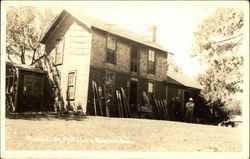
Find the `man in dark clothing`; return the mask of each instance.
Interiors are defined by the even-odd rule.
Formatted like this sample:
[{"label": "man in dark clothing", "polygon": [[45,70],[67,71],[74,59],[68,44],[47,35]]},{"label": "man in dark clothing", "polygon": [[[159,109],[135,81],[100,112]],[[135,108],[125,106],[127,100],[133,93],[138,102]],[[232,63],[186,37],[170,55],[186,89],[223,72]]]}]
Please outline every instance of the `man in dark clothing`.
[{"label": "man in dark clothing", "polygon": [[171,101],[171,107],[169,111],[170,120],[172,120],[179,121],[180,119],[180,108],[181,104],[178,97],[173,97]]},{"label": "man in dark clothing", "polygon": [[181,102],[179,101],[179,97],[175,97],[174,108],[174,116],[176,121],[180,121],[180,112]]},{"label": "man in dark clothing", "polygon": [[175,97],[173,97],[170,102],[170,105],[168,113],[169,113],[169,118],[170,120],[174,120],[174,116],[175,112],[174,114],[175,102]]}]

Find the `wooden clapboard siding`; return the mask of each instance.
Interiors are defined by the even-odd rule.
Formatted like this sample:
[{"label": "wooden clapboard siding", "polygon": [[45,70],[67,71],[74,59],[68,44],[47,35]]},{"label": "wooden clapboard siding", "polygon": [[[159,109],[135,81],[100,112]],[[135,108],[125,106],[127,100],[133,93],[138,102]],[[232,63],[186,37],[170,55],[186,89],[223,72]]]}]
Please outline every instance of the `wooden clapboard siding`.
[{"label": "wooden clapboard siding", "polygon": [[[91,34],[78,24],[74,22],[66,33],[65,36],[64,64],[61,66],[64,73],[64,77],[62,77],[63,83],[66,86],[67,84],[68,76],[68,72],[72,70],[76,70],[77,74],[76,76],[75,97],[75,102],[74,100],[75,105],[81,105],[84,112],[86,112],[87,98],[88,87],[89,73],[90,60],[91,52]],[[65,86],[63,91],[62,89],[62,93],[66,95],[67,87],[66,88]]]},{"label": "wooden clapboard siding", "polygon": [[[72,103],[77,106],[77,105],[81,105],[84,113],[85,111],[86,113],[87,97],[88,88],[89,72],[90,61],[91,51],[91,41],[92,37],[90,32],[83,27],[71,16],[67,15],[63,22],[61,22],[59,27],[58,27],[50,38],[46,43],[46,48],[47,56],[41,59],[39,62],[45,64],[44,68],[45,67],[48,72],[49,78],[53,80],[53,74],[58,70],[61,74],[61,94],[63,98],[65,104],[67,104],[67,98],[66,100],[67,95],[68,73],[71,71],[76,71],[75,99]],[[46,63],[50,63],[54,62],[55,56],[55,46],[56,40],[61,37],[64,37],[64,47],[63,64],[56,66],[52,65],[51,64],[52,68],[46,67]]]}]

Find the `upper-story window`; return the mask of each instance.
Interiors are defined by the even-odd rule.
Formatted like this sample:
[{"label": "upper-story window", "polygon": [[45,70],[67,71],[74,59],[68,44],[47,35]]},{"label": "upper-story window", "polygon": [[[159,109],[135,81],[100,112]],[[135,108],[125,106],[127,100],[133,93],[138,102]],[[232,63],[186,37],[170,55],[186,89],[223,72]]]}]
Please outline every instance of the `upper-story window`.
[{"label": "upper-story window", "polygon": [[148,65],[147,72],[151,74],[155,74],[155,51],[151,50],[149,50],[148,53]]},{"label": "upper-story window", "polygon": [[64,37],[57,39],[55,47],[55,65],[61,65],[63,62],[64,45]]},{"label": "upper-story window", "polygon": [[115,37],[109,36],[107,38],[107,47],[106,58],[106,62],[114,64],[116,63],[116,55],[117,45],[117,41]]},{"label": "upper-story window", "polygon": [[132,47],[131,50],[131,62],[130,71],[133,72],[137,73],[138,71],[138,48],[136,47]]}]

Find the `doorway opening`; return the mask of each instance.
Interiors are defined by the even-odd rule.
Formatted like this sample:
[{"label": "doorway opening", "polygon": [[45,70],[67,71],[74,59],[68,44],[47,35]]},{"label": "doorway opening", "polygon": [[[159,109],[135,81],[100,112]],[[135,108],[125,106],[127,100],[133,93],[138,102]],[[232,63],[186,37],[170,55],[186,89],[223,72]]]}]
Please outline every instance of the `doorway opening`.
[{"label": "doorway opening", "polygon": [[130,83],[130,105],[131,107],[135,107],[136,109],[137,105],[137,100],[138,86],[138,81],[136,80],[131,80]]},{"label": "doorway opening", "polygon": [[186,107],[185,106],[188,101],[190,97],[190,92],[186,90],[183,89],[179,89],[178,92],[178,96],[181,103],[181,109],[180,110],[181,114],[181,118],[184,119],[184,115],[186,110]]}]

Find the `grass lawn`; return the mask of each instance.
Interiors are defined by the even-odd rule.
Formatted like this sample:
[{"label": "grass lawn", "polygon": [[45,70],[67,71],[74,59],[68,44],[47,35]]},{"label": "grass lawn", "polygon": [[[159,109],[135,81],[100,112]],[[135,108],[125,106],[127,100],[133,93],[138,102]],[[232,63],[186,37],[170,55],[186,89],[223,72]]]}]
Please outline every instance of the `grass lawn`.
[{"label": "grass lawn", "polygon": [[166,121],[139,119],[130,119],[99,117],[88,116],[88,117],[78,120],[73,119],[69,120],[58,118],[48,117],[21,119],[6,119],[6,150],[62,150],[101,151],[130,151],[171,152],[196,152],[200,151],[205,152],[238,152],[242,151],[242,137],[240,128],[234,128],[213,126],[205,125]]}]

